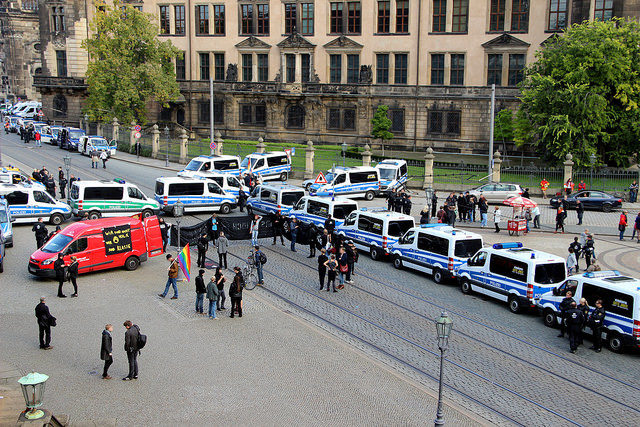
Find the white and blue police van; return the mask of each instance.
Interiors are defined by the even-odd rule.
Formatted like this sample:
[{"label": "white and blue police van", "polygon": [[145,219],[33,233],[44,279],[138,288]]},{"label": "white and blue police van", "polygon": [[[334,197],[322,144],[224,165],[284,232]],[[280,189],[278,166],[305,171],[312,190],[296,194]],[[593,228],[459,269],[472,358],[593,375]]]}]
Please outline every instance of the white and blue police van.
[{"label": "white and blue police van", "polygon": [[239,157],[230,155],[213,155],[207,156],[204,155],[193,158],[184,169],[178,172],[178,176],[193,176],[198,173],[215,172],[230,174],[237,176],[240,174],[240,161]]},{"label": "white and blue police van", "polygon": [[358,210],[358,205],[355,201],[345,198],[339,197],[333,198],[329,197],[309,196],[303,196],[296,204],[293,209],[289,212],[289,216],[297,218],[301,222],[309,224],[314,224],[322,228],[328,218],[334,219],[336,226],[340,226],[352,212]]},{"label": "white and blue police van", "polygon": [[250,188],[244,185],[237,176],[230,174],[213,171],[208,172],[198,172],[190,176],[201,179],[214,181],[227,193],[238,197],[240,189],[248,196],[250,192]]},{"label": "white and blue police van", "polygon": [[46,189],[45,185],[37,181],[32,178],[18,168],[9,166],[4,168],[0,169],[0,183],[5,184],[10,184],[23,185],[28,187],[30,186],[45,191]]},{"label": "white and blue police van", "polygon": [[287,180],[292,168],[290,155],[283,151],[276,152],[253,153],[246,156],[240,165],[242,174],[251,173],[255,175],[259,175],[263,180],[271,180],[278,179],[283,182]]},{"label": "white and blue police van", "polygon": [[426,273],[432,276],[435,282],[439,284],[453,277],[455,269],[462,265],[479,250],[483,248],[483,240],[481,235],[472,232],[459,229],[443,224],[424,224],[410,229],[396,242],[389,246],[389,252],[392,257],[394,268],[401,269],[405,267]]},{"label": "white and blue police van", "polygon": [[50,138],[50,134],[48,133],[49,129],[48,130],[49,126],[47,123],[41,122],[34,122],[33,124],[35,132],[40,134],[41,140],[42,143],[43,141],[43,137],[46,138]]},{"label": "white and blue police van", "polygon": [[[585,298],[590,307],[590,312],[594,311],[596,301],[601,300],[606,313],[603,325],[603,335],[611,350],[619,353],[626,347],[640,347],[640,280],[632,277],[626,276],[615,270],[599,271],[569,276],[561,285],[542,295],[538,303],[538,307],[542,312],[545,325],[549,327],[558,327],[562,319],[559,306],[568,291],[572,292],[574,300],[578,303],[581,298]],[[593,332],[587,322],[587,328],[592,334]]]},{"label": "white and blue police van", "polygon": [[477,292],[501,301],[508,302],[509,309],[514,313],[518,313],[528,308],[536,307],[541,297],[566,279],[567,268],[565,260],[558,256],[544,252],[523,247],[521,242],[511,242],[507,243],[498,243],[480,250],[464,264],[454,270],[463,293]]},{"label": "white and blue police van", "polygon": [[116,141],[109,142],[104,137],[97,135],[91,135],[89,136],[85,135],[80,137],[79,141],[77,145],[77,149],[79,153],[84,154],[90,156],[91,152],[95,150],[99,152],[106,151],[109,157],[116,155],[117,151],[117,145]]},{"label": "white and blue police van", "polygon": [[155,190],[155,199],[160,205],[161,210],[165,212],[175,214],[175,204],[180,200],[184,205],[184,212],[195,212],[212,211],[227,214],[237,206],[237,197],[231,194],[227,194],[217,183],[199,178],[189,177],[161,177],[156,179]]},{"label": "white and blue police van", "polygon": [[354,242],[354,245],[359,249],[368,252],[373,260],[380,260],[388,253],[390,245],[394,244],[408,230],[415,226],[415,221],[413,217],[395,212],[391,212],[383,208],[362,208],[351,213],[342,224],[336,227],[336,232],[341,235]]},{"label": "white and blue police van", "polygon": [[16,116],[10,116],[12,117],[8,117],[9,127],[10,132],[15,133],[17,133],[19,128],[20,128],[20,117]]},{"label": "white and blue police van", "polygon": [[79,141],[82,136],[86,135],[86,133],[83,129],[71,127],[67,127],[67,140],[62,142],[59,138],[59,147],[62,149],[66,149],[70,151],[77,151]]},{"label": "white and blue police van", "polygon": [[312,180],[307,180],[303,182],[303,187],[313,195],[347,195],[351,197],[363,197],[370,202],[380,191],[380,177],[378,168],[360,166],[358,167],[336,167],[326,173],[325,177],[327,184],[317,184]]},{"label": "white and blue police van", "polygon": [[255,187],[247,201],[247,210],[249,214],[256,213],[269,214],[278,212],[284,215],[288,215],[289,213],[300,199],[305,196],[305,192],[302,188],[288,184],[263,184]]},{"label": "white and blue police van", "polygon": [[0,197],[4,197],[9,207],[11,218],[17,223],[26,223],[35,222],[41,217],[54,225],[58,225],[72,217],[72,212],[70,206],[57,200],[52,197],[45,191],[38,188],[12,184],[0,184]]},{"label": "white and blue police van", "polygon": [[380,191],[384,192],[386,191],[399,190],[405,188],[408,178],[408,166],[406,160],[386,159],[377,164],[375,167],[379,171],[380,181]]},{"label": "white and blue police van", "polygon": [[0,229],[2,232],[3,237],[4,236],[5,244],[8,248],[13,246],[13,234],[12,225],[13,219],[12,219],[7,201],[3,198],[0,198]]}]

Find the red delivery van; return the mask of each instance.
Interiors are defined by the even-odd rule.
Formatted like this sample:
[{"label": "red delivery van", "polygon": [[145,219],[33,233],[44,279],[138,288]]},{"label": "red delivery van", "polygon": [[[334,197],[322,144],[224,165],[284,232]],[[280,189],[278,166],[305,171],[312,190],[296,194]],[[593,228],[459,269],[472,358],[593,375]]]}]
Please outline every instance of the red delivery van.
[{"label": "red delivery van", "polygon": [[63,253],[65,264],[69,264],[72,255],[77,257],[79,264],[79,273],[83,274],[89,272],[120,267],[124,266],[125,270],[134,270],[149,257],[163,254],[163,244],[158,219],[155,215],[142,220],[130,217],[122,217],[106,218],[77,222],[68,226],[50,239],[43,247],[32,254],[29,261],[28,269],[31,274],[41,277],[55,277],[53,266],[58,257],[58,253]]}]

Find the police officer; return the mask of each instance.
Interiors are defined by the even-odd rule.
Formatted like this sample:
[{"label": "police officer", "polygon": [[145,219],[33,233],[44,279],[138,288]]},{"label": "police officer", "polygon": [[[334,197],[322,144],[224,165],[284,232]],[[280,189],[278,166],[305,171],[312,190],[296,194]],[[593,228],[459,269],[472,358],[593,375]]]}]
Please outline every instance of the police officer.
[{"label": "police officer", "polygon": [[412,206],[411,196],[405,193],[402,201],[403,213],[406,215],[410,215]]},{"label": "police officer", "polygon": [[325,220],[324,227],[327,231],[329,235],[332,235],[335,229],[335,220],[332,218],[330,217]]},{"label": "police officer", "polygon": [[273,236],[273,241],[272,245],[276,245],[277,238],[279,235],[281,243],[284,247],[283,233],[283,229],[284,219],[280,212],[274,212],[272,219],[274,235]]},{"label": "police officer", "polygon": [[395,201],[396,196],[396,192],[395,188],[393,189],[391,189],[391,191],[387,193],[387,210],[392,211]]},{"label": "police officer", "polygon": [[595,304],[596,308],[590,315],[588,324],[591,328],[593,332],[593,340],[594,344],[589,348],[597,352],[601,352],[602,344],[602,331],[604,319],[606,315],[605,309],[604,309],[602,304],[602,300],[598,299]]},{"label": "police officer", "polygon": [[55,199],[55,194],[56,196],[55,189],[55,182],[54,178],[50,175],[48,175],[46,179],[45,184],[47,192],[48,193]]},{"label": "police officer", "polygon": [[580,342],[582,333],[582,329],[584,322],[584,316],[582,311],[577,308],[577,303],[572,300],[570,308],[566,313],[566,317],[567,327],[569,333],[570,349],[571,353],[576,353],[578,346]]},{"label": "police officer", "polygon": [[197,262],[197,266],[201,268],[205,268],[205,263],[206,253],[208,249],[208,241],[207,234],[205,233],[198,239],[197,243],[198,255]]},{"label": "police officer", "polygon": [[43,218],[39,217],[37,222],[32,228],[32,230],[35,234],[36,241],[38,249],[42,247],[46,241],[47,237],[49,233],[44,224]]},{"label": "police officer", "polygon": [[243,212],[246,205],[246,204],[248,197],[245,192],[241,189],[239,189],[238,196],[238,205],[240,212]]},{"label": "police officer", "polygon": [[309,245],[309,249],[310,253],[308,257],[309,258],[314,258],[316,253],[316,248],[318,236],[318,230],[315,224],[311,224],[308,233]]},{"label": "police officer", "polygon": [[59,180],[59,188],[61,200],[62,199],[66,198],[65,193],[67,183],[67,179],[66,179],[63,174],[62,176]]},{"label": "police officer", "polygon": [[567,290],[566,296],[559,305],[559,307],[561,314],[560,333],[557,337],[563,337],[566,329],[566,325],[567,313],[571,307],[571,303],[575,303],[575,301],[572,297],[572,292]]}]

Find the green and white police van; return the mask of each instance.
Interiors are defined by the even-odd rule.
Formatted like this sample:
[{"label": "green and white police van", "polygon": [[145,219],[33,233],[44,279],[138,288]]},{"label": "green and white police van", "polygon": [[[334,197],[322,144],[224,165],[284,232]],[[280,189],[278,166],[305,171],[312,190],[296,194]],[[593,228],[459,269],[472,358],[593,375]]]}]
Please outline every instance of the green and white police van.
[{"label": "green and white police van", "polygon": [[136,185],[129,183],[122,179],[117,178],[112,181],[103,180],[99,181],[75,181],[71,187],[69,203],[75,216],[82,217],[86,216],[90,219],[96,219],[103,217],[124,216],[141,213],[144,218],[157,214],[160,209],[158,202],[146,196]]}]

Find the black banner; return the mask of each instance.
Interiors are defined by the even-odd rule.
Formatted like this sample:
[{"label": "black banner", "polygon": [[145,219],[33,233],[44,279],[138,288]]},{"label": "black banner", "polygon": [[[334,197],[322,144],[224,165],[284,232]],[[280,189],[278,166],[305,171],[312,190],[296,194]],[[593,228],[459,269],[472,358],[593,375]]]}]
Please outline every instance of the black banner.
[{"label": "black banner", "polygon": [[131,229],[129,225],[113,227],[102,229],[103,238],[105,247],[106,256],[127,252],[132,250],[131,233]]}]

